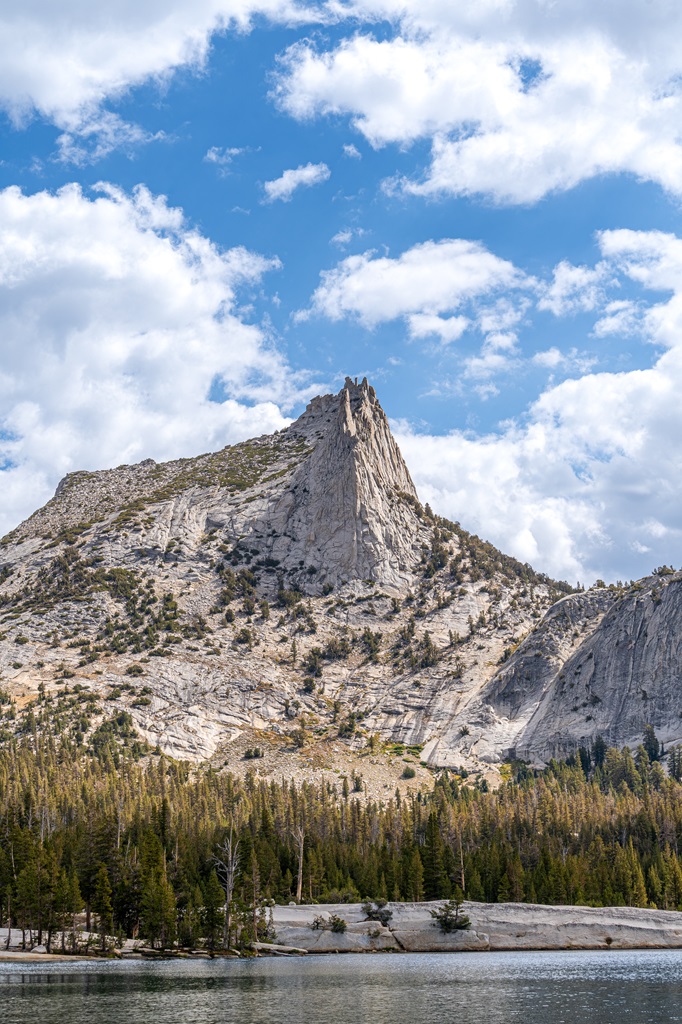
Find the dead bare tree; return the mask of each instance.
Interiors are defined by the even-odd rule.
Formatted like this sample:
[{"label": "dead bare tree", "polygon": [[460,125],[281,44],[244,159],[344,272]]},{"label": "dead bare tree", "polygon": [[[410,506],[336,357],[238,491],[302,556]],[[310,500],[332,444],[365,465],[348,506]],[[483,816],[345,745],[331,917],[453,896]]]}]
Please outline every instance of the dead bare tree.
[{"label": "dead bare tree", "polygon": [[302,898],[303,868],[304,843],[305,839],[305,828],[301,825],[297,825],[292,828],[291,833],[298,846],[298,871],[296,897],[297,902],[300,903]]},{"label": "dead bare tree", "polygon": [[239,870],[239,838],[235,835],[232,822],[231,821],[228,833],[222,842],[213,858],[217,873],[225,892],[225,914],[223,938],[223,943],[225,948],[229,947],[231,924],[231,908],[233,895]]}]

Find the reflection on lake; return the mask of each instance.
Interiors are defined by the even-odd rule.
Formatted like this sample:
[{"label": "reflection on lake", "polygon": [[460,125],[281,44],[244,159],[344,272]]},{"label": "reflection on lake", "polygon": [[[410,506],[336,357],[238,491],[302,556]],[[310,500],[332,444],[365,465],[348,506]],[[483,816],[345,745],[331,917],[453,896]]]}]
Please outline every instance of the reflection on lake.
[{"label": "reflection on lake", "polygon": [[0,964],[0,1018],[6,1024],[144,1024],[332,1024],[439,1024],[450,1021],[465,1024],[655,1024],[682,1021],[682,951],[353,955],[283,959],[193,961]]}]

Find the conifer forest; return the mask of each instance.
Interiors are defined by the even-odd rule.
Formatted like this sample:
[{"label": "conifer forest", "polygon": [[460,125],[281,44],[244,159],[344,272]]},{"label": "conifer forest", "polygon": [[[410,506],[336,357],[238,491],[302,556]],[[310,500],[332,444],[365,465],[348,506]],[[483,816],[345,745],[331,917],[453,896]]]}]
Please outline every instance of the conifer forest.
[{"label": "conifer forest", "polygon": [[551,763],[539,773],[518,762],[508,766],[504,783],[496,790],[449,769],[435,774],[432,790],[375,801],[364,794],[361,778],[317,785],[262,781],[254,769],[242,780],[207,766],[195,766],[120,743],[121,723],[85,752],[64,735],[36,731],[0,749],[0,925],[21,929],[32,940],[76,950],[80,933],[119,937],[145,937],[154,948],[207,946],[211,949],[239,946],[269,934],[268,908],[275,903],[357,902],[363,899],[417,901],[454,897],[486,902],[524,901],[532,903],[682,909],[682,752],[676,747],[664,754],[651,728],[636,751],[611,749],[600,740],[567,761]]}]

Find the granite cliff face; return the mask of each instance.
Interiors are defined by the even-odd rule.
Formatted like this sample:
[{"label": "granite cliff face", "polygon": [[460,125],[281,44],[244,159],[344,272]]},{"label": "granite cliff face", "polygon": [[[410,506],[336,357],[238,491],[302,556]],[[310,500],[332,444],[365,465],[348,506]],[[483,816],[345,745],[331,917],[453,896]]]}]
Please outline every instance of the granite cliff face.
[{"label": "granite cliff face", "polygon": [[[582,746],[590,747],[599,734],[611,746],[640,744],[644,725],[651,724],[665,743],[678,742],[682,736],[682,573],[664,572],[623,588],[596,589],[560,600],[481,694],[481,702],[489,705],[497,717],[498,732],[507,731],[508,754],[532,761],[546,761],[550,756],[564,757]],[[501,743],[490,743],[497,757],[504,753]]]},{"label": "granite cliff face", "polygon": [[288,429],[197,458],[70,474],[61,482],[53,499],[0,543],[0,743],[41,724],[70,731],[92,745],[103,728],[140,736],[175,756],[239,766],[257,742],[260,772],[297,776],[333,772],[369,750],[378,786],[392,790],[408,759],[419,785],[424,763],[482,769],[514,755],[540,761],[570,750],[599,732],[616,744],[638,737],[646,721],[673,739],[682,705],[674,689],[679,673],[677,575],[648,579],[627,592],[604,589],[575,594],[422,507],[373,388],[348,378],[340,394],[318,397]]},{"label": "granite cliff face", "polygon": [[359,386],[348,377],[344,388],[338,395],[315,398],[290,430],[308,443],[312,452],[293,473],[290,483],[271,501],[250,532],[253,537],[266,538],[263,547],[286,571],[296,573],[302,564],[315,569],[318,582],[338,584],[365,578],[397,590],[410,585],[427,533],[415,510],[418,496],[375,393],[365,378]]}]

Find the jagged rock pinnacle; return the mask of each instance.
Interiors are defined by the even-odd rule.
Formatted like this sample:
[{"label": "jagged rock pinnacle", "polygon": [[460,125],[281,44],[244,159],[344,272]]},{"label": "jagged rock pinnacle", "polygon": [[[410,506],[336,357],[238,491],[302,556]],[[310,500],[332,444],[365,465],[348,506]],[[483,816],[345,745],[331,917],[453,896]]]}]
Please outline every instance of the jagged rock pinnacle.
[{"label": "jagged rock pinnacle", "polygon": [[266,511],[265,518],[277,535],[272,554],[290,569],[302,561],[332,583],[367,578],[390,587],[404,586],[418,561],[426,529],[419,516],[414,485],[374,391],[365,378],[359,385],[348,378],[339,394],[316,397],[289,430],[304,437],[314,447],[310,455],[295,471],[290,484]]}]

